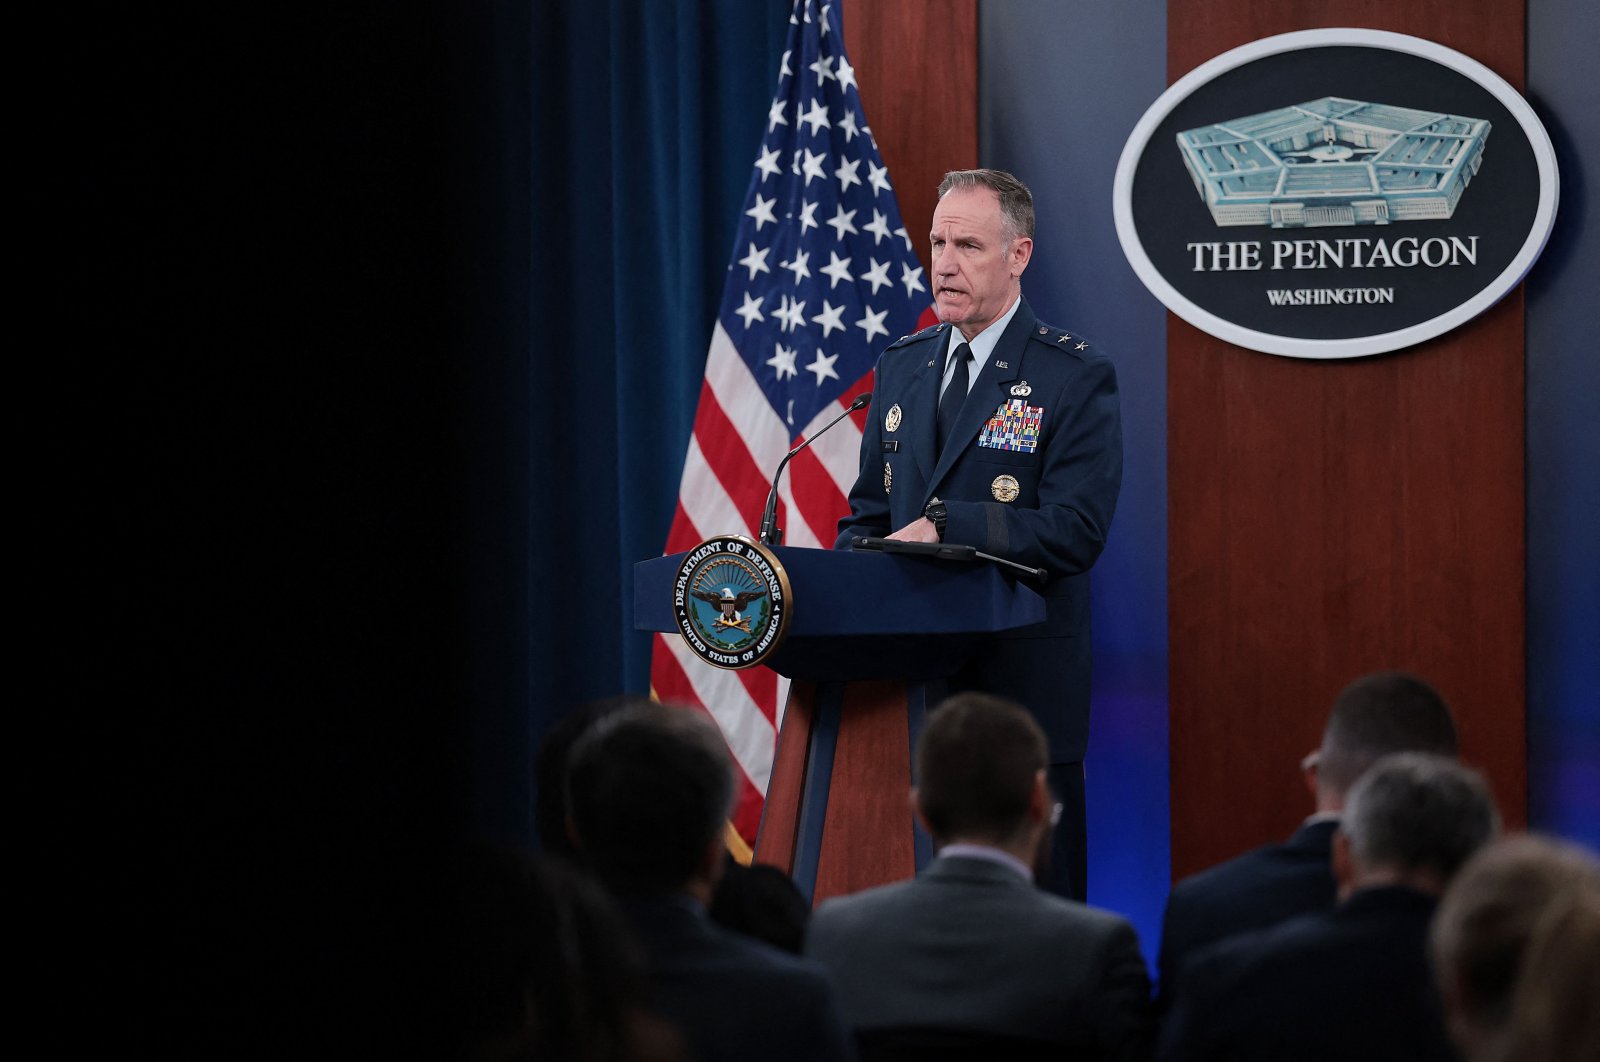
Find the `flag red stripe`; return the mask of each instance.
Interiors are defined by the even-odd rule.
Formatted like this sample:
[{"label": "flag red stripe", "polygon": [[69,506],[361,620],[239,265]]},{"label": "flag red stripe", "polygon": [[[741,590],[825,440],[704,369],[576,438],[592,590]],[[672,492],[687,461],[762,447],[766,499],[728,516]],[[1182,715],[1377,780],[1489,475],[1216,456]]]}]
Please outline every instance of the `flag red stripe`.
[{"label": "flag red stripe", "polygon": [[[734,425],[722,409],[707,383],[702,389],[694,434],[705,460],[751,529],[759,528],[762,506],[767,492],[768,475],[757,466]],[[737,529],[707,529],[709,534],[727,533]],[[755,507],[754,512],[750,511],[753,498]]]},{"label": "flag red stripe", "polygon": [[657,697],[660,701],[699,706],[699,701],[687,676],[670,650],[660,643],[666,638],[679,635],[658,632],[654,636],[652,666],[652,686]]},{"label": "flag red stripe", "polygon": [[[759,828],[763,795],[749,779],[730,750],[729,759],[735,781],[735,805],[731,818],[736,829],[747,842],[753,843]],[[657,677],[656,694],[663,701],[684,705],[716,721],[690,693],[668,692],[676,689],[689,690],[689,682],[670,652],[664,648],[657,648],[654,654],[653,674]],[[657,633],[658,638],[666,636]]]},{"label": "flag red stripe", "polygon": [[759,708],[769,723],[776,726],[777,715],[776,708],[776,697],[777,679],[775,673],[763,666],[739,670],[737,674],[749,695]]},{"label": "flag red stripe", "polygon": [[791,461],[790,474],[794,476],[792,488],[797,508],[819,542],[830,547],[837,536],[837,522],[849,510],[847,497],[839,489],[833,478],[811,450],[807,448]]},{"label": "flag red stripe", "polygon": [[[762,790],[755,789],[755,785],[747,776],[730,750],[727,760],[733,770],[733,814],[729,816],[740,836],[754,846],[756,833],[762,828]],[[679,682],[688,689],[688,680],[668,649],[660,649],[656,655],[656,663],[667,662],[662,672],[671,671],[674,675],[664,675],[668,686]],[[662,700],[675,702],[703,715],[715,724],[717,720],[692,696],[669,696],[658,686],[656,693]]]},{"label": "flag red stripe", "polygon": [[702,540],[701,534],[687,514],[680,500],[676,507],[673,520],[664,551],[667,555],[689,551]]}]

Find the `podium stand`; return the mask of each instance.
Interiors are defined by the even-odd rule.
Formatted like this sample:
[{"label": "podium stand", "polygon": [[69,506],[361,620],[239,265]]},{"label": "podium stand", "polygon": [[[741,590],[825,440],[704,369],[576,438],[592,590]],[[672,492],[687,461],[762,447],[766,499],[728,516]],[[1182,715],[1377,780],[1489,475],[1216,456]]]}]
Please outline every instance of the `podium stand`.
[{"label": "podium stand", "polygon": [[[812,902],[911,876],[931,859],[931,841],[914,823],[907,796],[911,782],[911,753],[928,707],[942,696],[941,680],[959,668],[983,636],[1045,620],[1045,604],[1039,595],[984,562],[963,563],[913,556],[778,547],[772,550],[788,574],[791,590],[789,632],[768,665],[791,680],[754,858],[786,870]],[[674,578],[685,554],[640,561],[635,567],[634,628],[677,635],[672,606]]]}]

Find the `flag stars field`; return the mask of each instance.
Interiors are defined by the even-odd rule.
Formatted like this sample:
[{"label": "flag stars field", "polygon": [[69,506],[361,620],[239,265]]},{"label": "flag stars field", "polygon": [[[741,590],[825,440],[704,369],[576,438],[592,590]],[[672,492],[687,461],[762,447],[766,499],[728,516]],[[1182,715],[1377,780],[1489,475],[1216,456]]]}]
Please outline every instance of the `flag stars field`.
[{"label": "flag stars field", "polygon": [[873,312],[870,306],[868,306],[862,319],[856,322],[856,326],[864,329],[866,341],[870,343],[875,335],[882,335],[886,337],[890,334],[883,323],[888,311]]},{"label": "flag stars field", "polygon": [[743,304],[735,313],[742,318],[746,329],[755,322],[765,320],[761,308],[762,300],[750,293],[746,293],[743,298]]},{"label": "flag stars field", "polygon": [[841,259],[836,252],[830,249],[829,254],[830,260],[828,265],[821,268],[820,272],[831,279],[830,290],[837,287],[840,282],[850,282],[853,278],[849,270],[852,259],[848,258]]},{"label": "flag stars field", "polygon": [[902,275],[901,282],[905,287],[908,298],[916,292],[926,292],[926,288],[922,282],[923,270],[919,267],[913,268],[902,262]]},{"label": "flag stars field", "polygon": [[839,179],[841,187],[840,192],[842,196],[853,185],[860,186],[862,182],[858,174],[860,163],[860,159],[843,159],[834,175]]},{"label": "flag stars field", "polygon": [[754,206],[745,212],[746,216],[752,217],[755,222],[758,234],[766,223],[776,224],[776,219],[773,213],[773,208],[777,201],[776,197],[769,199],[763,199],[758,195]]},{"label": "flag stars field", "polygon": [[825,180],[827,175],[824,170],[822,165],[826,157],[825,153],[814,153],[805,148],[802,168],[805,185],[809,188],[811,180],[815,178]]},{"label": "flag stars field", "polygon": [[749,280],[753,281],[757,273],[771,273],[766,261],[770,248],[759,248],[751,241],[747,255],[736,263],[749,269]]},{"label": "flag stars field", "polygon": [[820,387],[826,379],[831,378],[837,380],[839,377],[833,366],[839,360],[839,355],[824,356],[820,349],[816,352],[814,360],[806,366],[807,370],[815,374],[817,378],[816,383]]},{"label": "flag stars field", "polygon": [[820,100],[813,100],[810,109],[799,119],[804,123],[811,126],[811,135],[815,136],[824,128],[831,128],[831,123],[827,116],[827,110]]},{"label": "flag stars field", "polygon": [[836,240],[843,241],[847,234],[855,234],[859,231],[852,222],[857,210],[845,211],[841,202],[836,208],[835,216],[826,223],[836,230]]},{"label": "flag stars field", "polygon": [[842,305],[834,308],[825,298],[823,302],[823,311],[811,319],[813,323],[820,324],[823,329],[823,337],[824,341],[834,331],[845,331],[845,326],[840,319],[845,307]]},{"label": "flag stars field", "polygon": [[761,182],[764,184],[768,177],[781,175],[782,169],[778,162],[779,151],[776,147],[769,150],[763,150],[756,163],[757,169],[762,173]]},{"label": "flag stars field", "polygon": [[811,272],[808,266],[809,252],[797,251],[795,258],[788,262],[780,263],[780,267],[791,271],[794,275],[794,281],[797,286],[804,280],[812,276]]},{"label": "flag stars field", "polygon": [[873,188],[875,197],[882,192],[893,192],[887,178],[887,167],[868,162],[869,172],[868,183]]},{"label": "flag stars field", "polygon": [[892,285],[888,275],[888,271],[893,263],[887,260],[880,263],[874,258],[869,260],[871,264],[871,268],[859,278],[862,282],[870,283],[872,287],[871,293],[875,296],[880,287]]},{"label": "flag stars field", "polygon": [[780,343],[775,345],[776,350],[774,356],[765,363],[773,367],[779,380],[797,376],[796,357],[796,351]]},{"label": "flag stars field", "polygon": [[887,238],[892,234],[888,228],[886,216],[874,208],[872,212],[873,219],[871,223],[865,226],[865,231],[874,234],[874,246],[878,245],[882,239]]}]

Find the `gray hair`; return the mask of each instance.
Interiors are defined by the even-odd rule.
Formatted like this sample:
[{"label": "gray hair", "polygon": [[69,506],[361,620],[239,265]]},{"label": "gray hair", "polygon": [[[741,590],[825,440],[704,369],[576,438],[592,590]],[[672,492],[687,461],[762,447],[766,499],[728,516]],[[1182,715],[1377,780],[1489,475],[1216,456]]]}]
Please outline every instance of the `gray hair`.
[{"label": "gray hair", "polygon": [[1424,753],[1397,753],[1383,758],[1356,782],[1349,792],[1341,824],[1357,862],[1368,868],[1384,867],[1407,871],[1432,871],[1448,882],[1463,863],[1498,831],[1499,817],[1486,783],[1480,774],[1446,757]]},{"label": "gray hair", "polygon": [[999,199],[1000,209],[1010,240],[1022,236],[1032,238],[1035,231],[1035,216],[1033,198],[1029,189],[1018,178],[1006,171],[987,168],[947,172],[938,189],[940,198],[953,189],[987,188],[995,192]]},{"label": "gray hair", "polygon": [[1600,860],[1581,847],[1549,838],[1526,835],[1493,842],[1472,858],[1451,883],[1432,922],[1431,945],[1441,980],[1458,988],[1447,1001],[1500,1052],[1482,1057],[1537,1059],[1600,1057],[1600,1017],[1593,1005],[1593,987],[1600,982]]}]

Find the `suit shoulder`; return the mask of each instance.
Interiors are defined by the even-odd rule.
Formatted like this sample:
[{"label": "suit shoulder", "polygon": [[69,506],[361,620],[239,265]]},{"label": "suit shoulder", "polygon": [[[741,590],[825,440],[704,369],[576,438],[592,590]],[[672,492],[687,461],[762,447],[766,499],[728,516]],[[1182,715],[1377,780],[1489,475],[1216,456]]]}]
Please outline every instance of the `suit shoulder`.
[{"label": "suit shoulder", "polygon": [[718,926],[722,951],[732,966],[742,969],[746,974],[797,982],[826,981],[826,975],[822,968],[813,960],[781,950],[764,942]]},{"label": "suit shoulder", "polygon": [[877,886],[852,894],[828,899],[818,906],[809,919],[806,936],[808,954],[812,945],[819,942],[853,937],[861,927],[882,924],[884,917],[891,916],[905,901],[912,881],[895,882]]},{"label": "suit shoulder", "polygon": [[1216,896],[1230,898],[1241,888],[1255,883],[1281,861],[1283,845],[1273,844],[1248,851],[1184,878],[1173,887],[1172,896],[1173,901],[1201,901]]},{"label": "suit shoulder", "polygon": [[811,919],[814,924],[820,920],[825,923],[839,922],[870,915],[888,905],[896,904],[908,891],[914,879],[875,886],[852,894],[830,898],[819,905],[813,913]]},{"label": "suit shoulder", "polygon": [[1035,894],[1044,917],[1059,924],[1071,927],[1076,932],[1118,933],[1124,930],[1136,935],[1131,922],[1123,916],[1114,912],[1040,891]]}]

